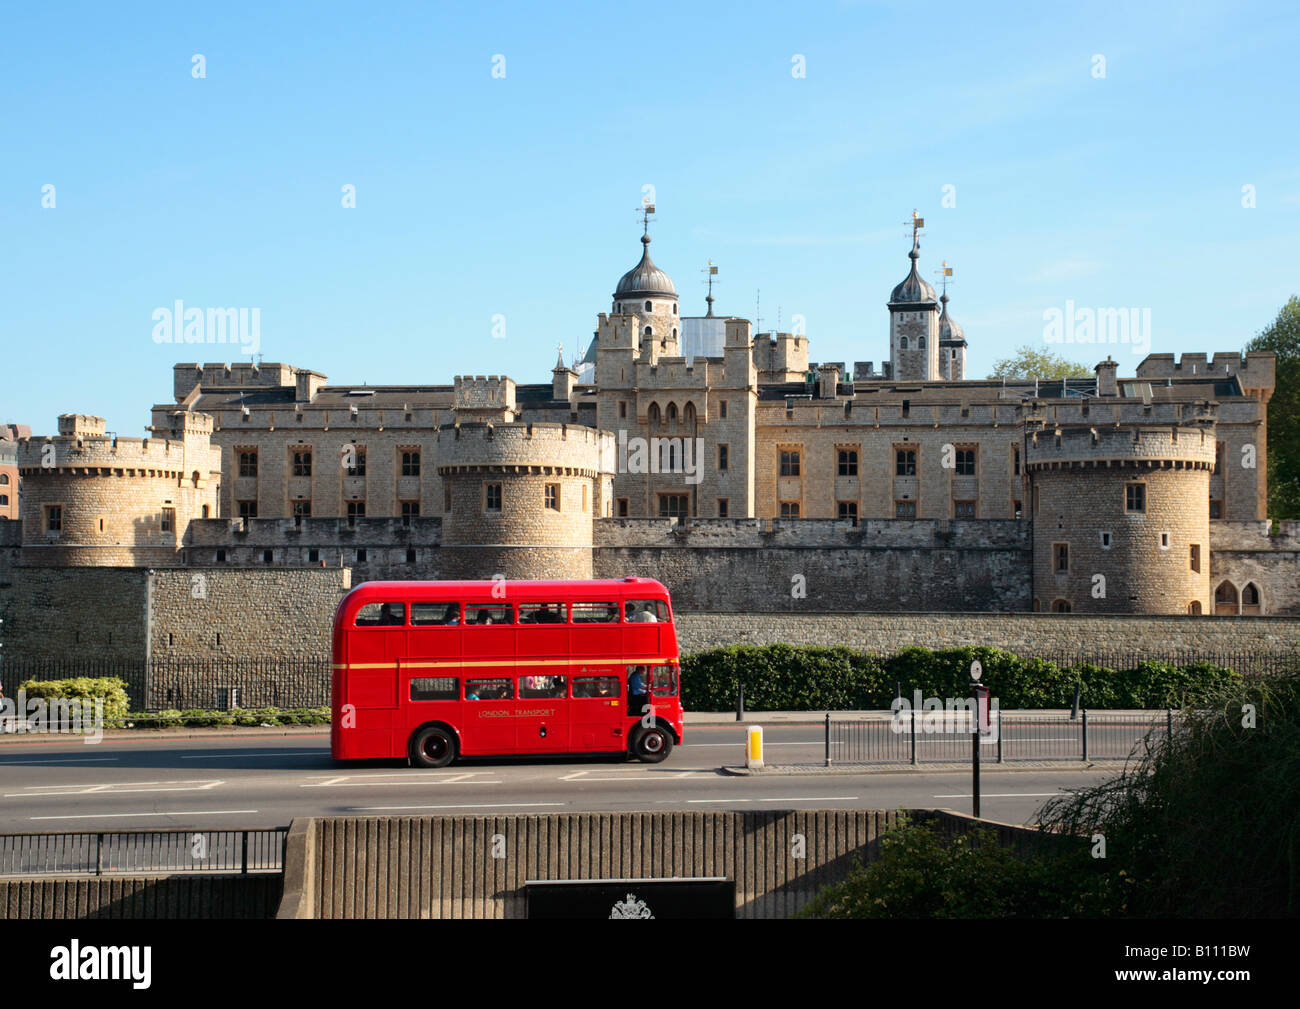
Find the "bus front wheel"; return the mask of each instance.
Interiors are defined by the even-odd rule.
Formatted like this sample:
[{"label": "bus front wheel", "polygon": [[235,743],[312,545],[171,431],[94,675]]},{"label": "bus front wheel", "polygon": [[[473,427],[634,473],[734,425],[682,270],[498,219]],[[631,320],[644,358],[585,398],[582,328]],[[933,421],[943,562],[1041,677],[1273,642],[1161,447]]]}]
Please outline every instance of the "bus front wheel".
[{"label": "bus front wheel", "polygon": [[633,740],[632,747],[633,755],[642,762],[651,763],[663,762],[673,749],[673,737],[667,730],[659,726],[654,726],[649,728],[641,728]]},{"label": "bus front wheel", "polygon": [[444,728],[437,726],[430,726],[421,730],[412,740],[411,751],[412,762],[417,766],[428,768],[438,768],[447,766],[454,759],[456,751],[455,742],[451,734]]}]

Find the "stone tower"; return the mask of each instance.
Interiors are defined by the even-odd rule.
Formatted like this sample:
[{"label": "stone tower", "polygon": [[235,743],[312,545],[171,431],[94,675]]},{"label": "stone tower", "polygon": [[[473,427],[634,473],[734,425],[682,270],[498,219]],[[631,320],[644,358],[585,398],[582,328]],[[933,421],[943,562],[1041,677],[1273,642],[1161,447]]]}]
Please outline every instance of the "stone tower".
[{"label": "stone tower", "polygon": [[918,273],[920,218],[914,218],[913,247],[909,254],[911,265],[909,275],[893,289],[888,304],[890,315],[890,344],[893,378],[897,380],[933,380],[939,377],[939,307],[935,291]]},{"label": "stone tower", "polygon": [[165,566],[177,564],[190,520],[217,517],[222,464],[220,447],[211,445],[212,416],[177,409],[168,416],[168,427],[159,438],[117,438],[106,435],[104,418],[71,414],[58,417],[59,436],[26,438],[18,444],[18,465],[23,478],[23,564],[29,566]]},{"label": "stone tower", "polygon": [[1210,530],[1208,500],[1210,474],[1215,462],[1215,413],[1212,403],[1199,403],[1179,417],[1181,404],[1164,404],[1171,416],[1140,423],[1078,422],[1075,418],[1027,422],[1024,459],[1031,486],[1034,608],[1041,611],[1089,613],[1210,614]]},{"label": "stone tower", "polygon": [[614,464],[614,437],[610,433],[576,425],[548,423],[470,423],[441,428],[438,433],[438,472],[444,488],[441,570],[443,578],[490,578],[499,573],[509,579],[587,579],[592,577],[593,518],[607,510]]},{"label": "stone tower", "polygon": [[949,300],[945,290],[940,299],[942,310],[939,317],[939,377],[946,380],[961,381],[965,380],[966,342],[963,329],[948,313],[947,305]]}]

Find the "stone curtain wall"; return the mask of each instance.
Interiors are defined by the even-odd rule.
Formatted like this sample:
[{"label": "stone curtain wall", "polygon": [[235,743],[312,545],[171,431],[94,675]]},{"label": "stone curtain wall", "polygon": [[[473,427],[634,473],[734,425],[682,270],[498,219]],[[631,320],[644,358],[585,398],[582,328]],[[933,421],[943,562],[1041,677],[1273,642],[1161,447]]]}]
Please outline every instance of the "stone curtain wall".
[{"label": "stone curtain wall", "polygon": [[886,653],[912,646],[937,648],[986,645],[1029,656],[1066,654],[1103,655],[1134,653],[1156,659],[1174,652],[1202,652],[1208,657],[1233,654],[1278,655],[1294,653],[1300,646],[1300,617],[1217,617],[971,613],[783,613],[741,614],[729,613],[678,613],[679,648],[685,654],[733,644],[843,645],[856,649]]},{"label": "stone curtain wall", "polygon": [[1262,614],[1300,614],[1300,521],[1284,521],[1279,523],[1278,535],[1270,535],[1269,521],[1229,522],[1210,522],[1211,557],[1210,570],[1210,594],[1225,580],[1233,583],[1239,597],[1244,586],[1252,581],[1262,591]]},{"label": "stone curtain wall", "polygon": [[1027,523],[1012,521],[865,521],[856,526],[834,520],[707,520],[675,525],[669,521],[612,519],[597,523],[594,573],[596,577],[653,576],[668,586],[678,607],[684,610],[752,612],[805,611],[1030,610],[1031,533]]},{"label": "stone curtain wall", "polygon": [[102,567],[68,568],[18,567],[12,571],[12,586],[0,591],[0,610],[4,611],[5,622],[0,628],[4,644],[0,654],[13,659],[83,660],[89,658],[107,661],[141,659],[145,651],[146,574],[143,569]]},{"label": "stone curtain wall", "polygon": [[350,568],[291,569],[167,569],[153,572],[152,659],[328,659],[334,610],[352,584]]}]

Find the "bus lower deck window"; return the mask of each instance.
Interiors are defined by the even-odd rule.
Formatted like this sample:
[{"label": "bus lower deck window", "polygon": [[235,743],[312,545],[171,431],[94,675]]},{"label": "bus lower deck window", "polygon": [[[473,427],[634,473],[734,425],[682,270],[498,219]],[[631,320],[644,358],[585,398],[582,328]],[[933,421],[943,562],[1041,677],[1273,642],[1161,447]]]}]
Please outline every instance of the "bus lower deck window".
[{"label": "bus lower deck window", "polygon": [[514,695],[513,690],[513,682],[509,679],[473,679],[465,681],[465,700],[493,700],[512,699]]},{"label": "bus lower deck window", "polygon": [[410,697],[412,701],[457,700],[459,695],[458,682],[455,677],[437,677],[435,678],[412,678],[410,686]]},{"label": "bus lower deck window", "polygon": [[621,680],[616,676],[578,676],[573,678],[573,698],[616,698],[620,696]]},{"label": "bus lower deck window", "polygon": [[566,677],[561,675],[550,675],[540,676],[532,675],[520,677],[520,687],[519,698],[524,699],[544,699],[561,698],[566,696]]}]

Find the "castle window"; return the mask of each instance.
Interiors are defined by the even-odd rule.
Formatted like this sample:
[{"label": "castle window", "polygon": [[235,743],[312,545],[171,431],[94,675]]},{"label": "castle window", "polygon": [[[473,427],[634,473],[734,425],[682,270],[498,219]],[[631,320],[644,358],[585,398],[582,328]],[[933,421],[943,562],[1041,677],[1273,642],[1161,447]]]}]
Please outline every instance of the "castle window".
[{"label": "castle window", "polygon": [[9,505],[9,496],[6,494],[0,494],[0,506],[5,506]]},{"label": "castle window", "polygon": [[1238,596],[1236,588],[1229,581],[1223,581],[1215,591],[1215,615],[1236,615],[1238,611]]},{"label": "castle window", "polygon": [[729,514],[729,499],[721,498],[717,500],[717,516],[720,518],[727,518]]},{"label": "castle window", "polygon": [[583,514],[586,514],[588,510],[588,485],[584,482],[582,486],[582,502],[581,509]]},{"label": "castle window", "polygon": [[360,564],[367,563],[368,559],[368,552],[366,548],[358,548],[356,551],[356,562]]},{"label": "castle window", "polygon": [[683,494],[659,494],[658,511],[659,517],[679,518],[688,515],[688,496]]},{"label": "castle window", "polygon": [[1191,571],[1200,573],[1201,569],[1201,553],[1199,544],[1190,544],[1190,554],[1189,562]]},{"label": "castle window", "polygon": [[1053,543],[1054,571],[1057,574],[1069,574],[1069,545],[1066,543]]},{"label": "castle window", "polygon": [[797,450],[780,450],[780,464],[779,475],[783,477],[794,476],[800,476],[800,452]]},{"label": "castle window", "polygon": [[560,510],[560,485],[555,483],[545,484],[544,495],[544,506],[548,509],[558,511]]},{"label": "castle window", "polygon": [[800,503],[796,501],[784,501],[780,503],[780,517],[783,519],[796,519],[800,517]]},{"label": "castle window", "polygon": [[911,449],[900,449],[896,451],[896,476],[916,476],[916,451]]},{"label": "castle window", "polygon": [[718,447],[718,468],[719,472],[728,470],[729,458],[729,446],[726,444],[720,444]]},{"label": "castle window", "polygon": [[241,451],[239,454],[239,476],[244,477],[256,477],[258,474],[258,453],[255,451]]},{"label": "castle window", "polygon": [[1217,441],[1216,448],[1215,459],[1212,474],[1216,475],[1220,474],[1222,459],[1224,453],[1225,443],[1221,441]]},{"label": "castle window", "polygon": [[618,517],[627,517],[629,514],[629,502],[627,498],[619,498],[617,504],[617,513]]},{"label": "castle window", "polygon": [[958,449],[956,452],[956,475],[961,476],[974,476],[976,473],[976,451],[973,449]]},{"label": "castle window", "polygon": [[1258,587],[1252,581],[1242,589],[1241,598],[1241,614],[1257,615],[1261,613],[1261,599]]},{"label": "castle window", "polygon": [[175,531],[175,508],[163,508],[161,511],[161,531],[165,533]]},{"label": "castle window", "polygon": [[1188,615],[1201,615],[1202,613],[1201,604],[1199,600],[1195,600],[1188,604],[1187,611]]},{"label": "castle window", "polygon": [[348,474],[354,476],[366,476],[366,449],[350,443],[344,446],[343,459]]},{"label": "castle window", "polygon": [[904,351],[908,350],[909,345],[907,336],[900,336],[900,350]]},{"label": "castle window", "polygon": [[895,503],[895,519],[915,519],[917,516],[917,506],[915,501],[907,500],[897,500]]},{"label": "castle window", "polygon": [[413,548],[408,548],[406,552],[406,564],[412,564],[416,563],[416,550]]},{"label": "castle window", "polygon": [[855,501],[837,501],[837,516],[840,521],[849,520],[853,526],[857,526],[858,522],[858,503]]},{"label": "castle window", "polygon": [[676,304],[674,303],[672,307],[672,311],[674,315],[678,313],[678,308]]},{"label": "castle window", "polygon": [[1112,543],[1112,533],[1109,531],[1100,531],[1100,542],[1102,549],[1110,550]]},{"label": "castle window", "polygon": [[1021,475],[1021,470],[1020,447],[1014,446],[1012,452],[1012,461],[1013,475],[1017,476]]},{"label": "castle window", "polygon": [[412,520],[420,515],[420,505],[419,501],[405,500],[400,502],[400,510],[403,525],[408,527],[412,524]]},{"label": "castle window", "polygon": [[1133,513],[1144,513],[1146,509],[1145,484],[1136,483],[1125,485],[1126,501],[1126,512]]},{"label": "castle window", "polygon": [[837,453],[837,473],[841,476],[858,476],[858,454],[856,450],[848,449],[839,449]]},{"label": "castle window", "polygon": [[1072,612],[1072,606],[1068,600],[1060,599],[1053,601],[1051,608],[1052,613],[1062,613],[1067,614]]},{"label": "castle window", "polygon": [[488,483],[484,485],[485,487],[485,500],[484,507],[486,512],[500,512],[502,509],[502,485],[499,483]]},{"label": "castle window", "polygon": [[257,500],[242,500],[237,502],[239,518],[244,519],[257,518]]},{"label": "castle window", "polygon": [[910,400],[904,399],[901,406],[901,416],[906,419],[910,414]]},{"label": "castle window", "polygon": [[954,519],[976,519],[976,502],[972,500],[962,500],[960,501],[954,501]]},{"label": "castle window", "polygon": [[1013,518],[1018,520],[1022,518],[1023,511],[1022,506],[1022,501],[1016,499],[1013,503]]},{"label": "castle window", "polygon": [[365,518],[366,510],[365,502],[360,500],[353,500],[346,502],[346,512],[347,522],[350,527],[354,527],[356,523],[356,518]]},{"label": "castle window", "polygon": [[651,301],[647,300],[644,304],[644,309],[646,312],[650,312],[653,310]]},{"label": "castle window", "polygon": [[226,551],[223,549],[218,549],[215,553],[215,563],[225,563],[226,559]]},{"label": "castle window", "polygon": [[206,504],[202,506],[202,518],[206,519],[210,517],[210,506]]},{"label": "castle window", "polygon": [[293,454],[293,476],[302,477],[308,477],[312,475],[311,471],[312,465],[312,454],[310,450],[305,451],[295,451]]},{"label": "castle window", "polygon": [[918,338],[917,345],[918,349],[927,349],[927,341],[925,336],[921,336]]},{"label": "castle window", "polygon": [[1160,532],[1160,549],[1168,549],[1170,546],[1170,534],[1167,532]]},{"label": "castle window", "polygon": [[653,330],[651,326],[646,326],[644,329],[644,336],[649,337],[653,337]]},{"label": "castle window", "polygon": [[0,473],[0,486],[8,486],[10,482],[9,474],[4,474]]},{"label": "castle window", "polygon": [[295,526],[301,526],[303,519],[311,517],[311,501],[306,499],[301,500],[297,500],[293,502],[293,515]]},{"label": "castle window", "polygon": [[274,551],[269,549],[263,551],[263,564],[270,565],[274,563]]},{"label": "castle window", "polygon": [[448,485],[444,485],[444,512],[447,513],[452,510],[452,496],[451,487]]},{"label": "castle window", "polygon": [[403,451],[401,455],[401,476],[420,476],[420,451]]},{"label": "castle window", "polygon": [[1218,499],[1211,499],[1209,503],[1209,518],[1215,520],[1223,518],[1223,502]]},{"label": "castle window", "polygon": [[627,415],[627,405],[626,401],[619,401],[619,419],[625,419]]},{"label": "castle window", "polygon": [[1040,602],[1038,598],[1034,598],[1032,605],[1032,612],[1040,612]]},{"label": "castle window", "polygon": [[720,418],[725,419],[727,418],[727,400],[720,400]]},{"label": "castle window", "polygon": [[320,562],[319,549],[313,548],[308,551],[308,562],[314,564]]},{"label": "castle window", "polygon": [[60,532],[62,527],[62,509],[61,505],[47,505],[45,509],[46,513],[45,527],[47,532]]}]

